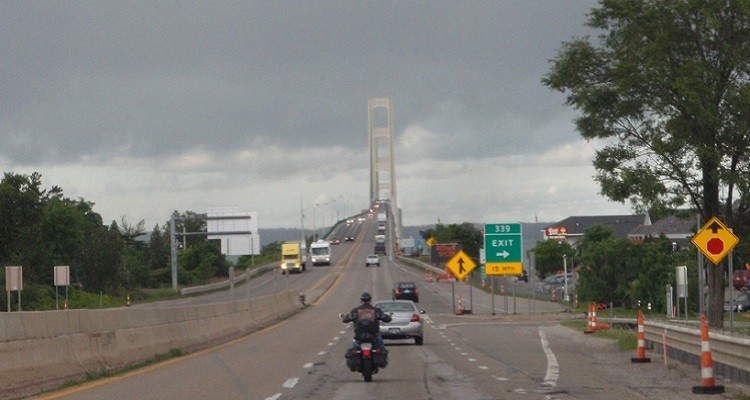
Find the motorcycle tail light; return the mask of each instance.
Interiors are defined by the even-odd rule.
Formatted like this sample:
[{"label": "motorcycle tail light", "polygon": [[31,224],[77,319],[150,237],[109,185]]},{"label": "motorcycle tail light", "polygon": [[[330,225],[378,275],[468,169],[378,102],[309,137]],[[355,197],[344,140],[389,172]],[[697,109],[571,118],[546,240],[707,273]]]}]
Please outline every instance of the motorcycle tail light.
[{"label": "motorcycle tail light", "polygon": [[371,350],[363,350],[363,356],[366,357],[371,357]]}]

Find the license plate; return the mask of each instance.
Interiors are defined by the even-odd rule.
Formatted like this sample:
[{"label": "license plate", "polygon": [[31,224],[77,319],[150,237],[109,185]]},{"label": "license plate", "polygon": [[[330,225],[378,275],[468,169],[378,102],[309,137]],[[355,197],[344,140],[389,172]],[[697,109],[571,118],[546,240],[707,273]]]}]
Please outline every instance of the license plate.
[{"label": "license plate", "polygon": [[400,328],[389,328],[389,333],[393,334],[397,334],[400,333]]}]

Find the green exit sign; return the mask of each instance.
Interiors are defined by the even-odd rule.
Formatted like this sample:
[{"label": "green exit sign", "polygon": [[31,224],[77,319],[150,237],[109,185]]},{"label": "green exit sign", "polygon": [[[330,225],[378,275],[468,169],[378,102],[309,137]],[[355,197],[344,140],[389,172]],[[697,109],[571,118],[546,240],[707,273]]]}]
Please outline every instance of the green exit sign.
[{"label": "green exit sign", "polygon": [[520,223],[495,223],[495,224],[484,224],[485,266],[485,271],[487,275],[518,275],[522,274],[523,268],[522,262],[523,258],[523,249],[522,226]]}]

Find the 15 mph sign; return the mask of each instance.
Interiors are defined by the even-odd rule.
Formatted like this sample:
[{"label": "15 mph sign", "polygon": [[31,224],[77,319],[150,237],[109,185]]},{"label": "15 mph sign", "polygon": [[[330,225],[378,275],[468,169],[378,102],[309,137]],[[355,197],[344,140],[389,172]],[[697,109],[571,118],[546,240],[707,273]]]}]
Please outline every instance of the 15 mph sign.
[{"label": "15 mph sign", "polygon": [[691,240],[694,245],[709,259],[715,264],[719,264],[734,247],[739,242],[739,238],[732,233],[718,218],[712,217]]}]

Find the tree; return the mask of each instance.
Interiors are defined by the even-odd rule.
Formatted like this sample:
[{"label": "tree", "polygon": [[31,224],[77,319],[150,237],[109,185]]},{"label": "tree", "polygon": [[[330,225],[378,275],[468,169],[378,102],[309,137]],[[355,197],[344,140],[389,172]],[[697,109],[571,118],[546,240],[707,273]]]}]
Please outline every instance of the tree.
[{"label": "tree", "polygon": [[[564,44],[542,82],[550,88],[568,93],[566,103],[583,113],[575,122],[578,131],[587,140],[602,139],[606,144],[597,152],[594,162],[602,194],[615,201],[631,201],[638,210],[658,213],[687,206],[698,211],[704,221],[716,215],[730,226],[736,226],[735,199],[750,205],[750,61],[750,2],[740,0],[716,2],[693,0],[601,0],[599,6],[590,13],[587,25],[602,32],[593,44],[589,37],[575,39]],[[710,326],[720,327],[723,323],[724,276],[726,269],[723,263],[715,268],[708,268],[707,284],[709,289],[708,318]]]},{"label": "tree", "polygon": [[569,270],[574,266],[573,261],[574,249],[566,242],[560,242],[553,240],[547,240],[537,243],[533,249],[536,273],[540,279],[556,273],[564,268],[564,255],[567,259]]},{"label": "tree", "polygon": [[114,220],[110,227],[98,225],[93,225],[86,231],[78,265],[71,272],[71,277],[75,276],[82,288],[87,291],[94,292],[104,291],[111,292],[125,284],[122,279],[123,273],[123,257],[124,249],[123,238]]}]

